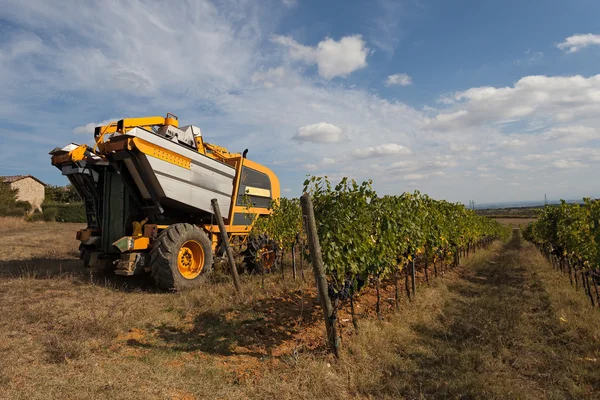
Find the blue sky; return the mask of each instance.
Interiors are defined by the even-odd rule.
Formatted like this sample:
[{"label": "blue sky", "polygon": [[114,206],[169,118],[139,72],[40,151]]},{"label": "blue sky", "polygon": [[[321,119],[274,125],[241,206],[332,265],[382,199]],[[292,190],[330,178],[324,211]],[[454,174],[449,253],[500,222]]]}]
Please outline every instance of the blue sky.
[{"label": "blue sky", "polygon": [[299,195],[306,174],[326,174],[334,181],[346,175],[360,180],[372,178],[379,193],[397,193],[418,189],[437,198],[466,202],[506,201],[565,198],[600,195],[600,106],[600,32],[597,21],[599,1],[387,1],[181,1],[168,7],[153,1],[59,2],[5,0],[0,19],[0,175],[32,174],[51,184],[67,183],[49,163],[48,150],[72,142],[91,142],[93,125],[125,117],[176,113],[183,124],[199,125],[206,140],[239,152],[249,147],[249,157],[272,168],[279,175],[285,195]]}]

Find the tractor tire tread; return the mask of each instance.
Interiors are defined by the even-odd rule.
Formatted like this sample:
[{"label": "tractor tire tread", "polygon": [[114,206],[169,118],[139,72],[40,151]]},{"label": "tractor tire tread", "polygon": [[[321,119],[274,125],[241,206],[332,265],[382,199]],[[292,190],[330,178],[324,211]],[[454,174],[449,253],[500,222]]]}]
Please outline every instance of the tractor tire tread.
[{"label": "tractor tire tread", "polygon": [[192,287],[198,284],[198,277],[190,280],[187,280],[175,274],[179,274],[175,263],[179,248],[185,241],[195,237],[203,246],[205,253],[205,264],[200,276],[211,273],[213,256],[210,241],[206,233],[192,224],[184,223],[172,224],[158,236],[150,253],[150,258],[151,274],[156,283],[161,289],[170,290],[175,290],[185,287]]}]

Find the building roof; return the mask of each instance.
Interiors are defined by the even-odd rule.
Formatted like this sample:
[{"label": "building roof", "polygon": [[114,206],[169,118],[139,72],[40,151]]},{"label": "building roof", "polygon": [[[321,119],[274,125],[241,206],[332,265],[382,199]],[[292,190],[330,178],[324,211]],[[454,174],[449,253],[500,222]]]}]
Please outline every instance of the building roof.
[{"label": "building roof", "polygon": [[46,184],[38,179],[31,175],[16,175],[12,176],[0,176],[0,181],[4,182],[5,183],[13,183],[26,178],[31,178],[36,181],[45,186],[46,186]]}]

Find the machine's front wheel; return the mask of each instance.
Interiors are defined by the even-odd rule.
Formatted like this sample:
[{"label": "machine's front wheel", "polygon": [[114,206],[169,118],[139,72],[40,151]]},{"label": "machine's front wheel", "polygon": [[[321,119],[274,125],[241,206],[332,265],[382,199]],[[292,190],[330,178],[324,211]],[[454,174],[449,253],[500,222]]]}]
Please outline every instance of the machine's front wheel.
[{"label": "machine's front wheel", "polygon": [[172,225],[161,233],[152,246],[150,263],[152,275],[158,286],[164,289],[173,290],[197,286],[201,276],[209,273],[212,268],[213,258],[211,243],[206,233],[192,224],[182,223]]}]

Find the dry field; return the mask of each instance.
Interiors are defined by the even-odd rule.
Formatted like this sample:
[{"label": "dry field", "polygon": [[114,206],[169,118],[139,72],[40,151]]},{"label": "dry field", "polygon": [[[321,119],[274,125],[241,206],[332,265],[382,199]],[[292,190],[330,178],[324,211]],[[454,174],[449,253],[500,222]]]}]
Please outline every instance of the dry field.
[{"label": "dry field", "polygon": [[360,334],[355,335],[345,309],[339,312],[344,351],[338,362],[325,353],[323,338],[324,329],[307,268],[307,282],[292,280],[287,267],[285,280],[279,273],[267,276],[263,285],[260,276],[243,276],[245,298],[234,296],[228,276],[217,270],[199,289],[171,294],[156,291],[146,277],[127,278],[94,276],[79,267],[74,236],[77,225],[0,222],[0,338],[0,399],[111,399],[154,398],[158,399],[245,398],[271,399],[422,398],[597,398],[600,385],[600,318],[581,293],[573,291],[563,276],[553,270],[531,245],[522,243],[518,236],[509,244],[496,243],[490,250],[478,252],[457,269],[433,280],[430,288],[420,282],[414,303],[402,298],[401,311],[393,312],[393,286],[384,287],[384,321],[375,319],[372,290],[359,298]]},{"label": "dry field", "polygon": [[536,219],[534,218],[517,218],[503,217],[501,218],[493,218],[495,219],[499,222],[505,225],[510,225],[517,228],[521,226],[524,227],[528,225],[530,223],[536,221]]}]

